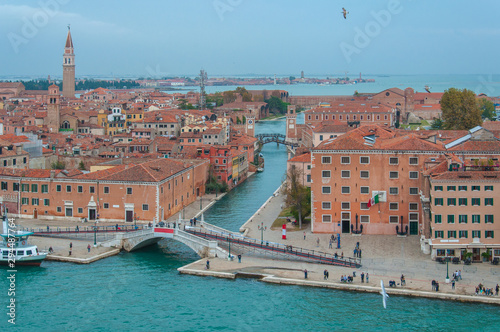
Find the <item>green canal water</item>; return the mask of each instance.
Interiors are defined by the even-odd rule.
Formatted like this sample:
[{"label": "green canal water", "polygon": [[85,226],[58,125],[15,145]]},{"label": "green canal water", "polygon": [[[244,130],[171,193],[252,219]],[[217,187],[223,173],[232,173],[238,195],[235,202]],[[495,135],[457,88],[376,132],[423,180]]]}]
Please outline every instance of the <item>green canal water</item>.
[{"label": "green canal water", "polygon": [[[0,331],[14,330],[29,331],[276,331],[417,331],[498,331],[500,324],[499,307],[479,304],[469,304],[395,296],[389,299],[387,310],[383,309],[380,295],[292,286],[280,286],[267,284],[251,279],[224,280],[215,278],[180,275],[177,268],[198,259],[195,253],[182,244],[171,241],[166,241],[133,253],[125,253],[87,265],[76,265],[45,261],[40,268],[20,268],[16,275],[16,326],[7,323],[8,287],[7,270],[3,268],[0,284],[2,306]],[[235,231],[259,208],[281,183],[286,165],[286,149],[268,143],[263,151],[266,161],[266,171],[254,176],[224,197],[205,214],[206,220]],[[284,132],[284,121],[258,123],[258,132]]]}]

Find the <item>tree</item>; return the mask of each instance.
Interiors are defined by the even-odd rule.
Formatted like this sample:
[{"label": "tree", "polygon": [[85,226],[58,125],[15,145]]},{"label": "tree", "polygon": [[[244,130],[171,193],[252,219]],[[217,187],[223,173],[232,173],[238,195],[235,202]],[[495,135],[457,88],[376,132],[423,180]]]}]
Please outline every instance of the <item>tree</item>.
[{"label": "tree", "polygon": [[489,100],[485,98],[481,98],[478,102],[482,113],[482,119],[488,119],[492,121],[496,121],[496,116],[495,107],[492,101]]},{"label": "tree", "polygon": [[443,120],[442,122],[441,118],[438,118],[433,121],[431,125],[431,129],[436,130],[444,129],[443,128]]},{"label": "tree", "polygon": [[442,119],[444,123],[444,128],[452,130],[467,130],[482,124],[481,114],[481,110],[476,100],[476,97],[473,91],[465,89],[461,90],[455,88],[451,88],[446,90],[442,97],[441,101]]},{"label": "tree", "polygon": [[233,91],[224,91],[223,94],[223,98],[224,104],[231,103],[235,101],[236,100],[236,96]]},{"label": "tree", "polygon": [[300,180],[303,176],[302,172],[299,171],[296,167],[292,166],[288,172],[286,176],[287,180],[284,187],[286,197],[285,200],[286,204],[291,207],[292,213],[299,222],[299,228],[302,228],[302,222],[306,216],[310,215],[311,211],[311,189],[301,184]]},{"label": "tree", "polygon": [[51,164],[51,168],[54,169],[65,169],[65,163],[60,161],[56,161]]},{"label": "tree", "polygon": [[83,171],[83,170],[87,169],[85,167],[85,165],[83,161],[80,161],[78,168],[78,169]]},{"label": "tree", "polygon": [[276,113],[285,114],[287,110],[288,103],[283,102],[280,98],[273,96],[272,97],[264,101],[268,104],[270,112]]}]

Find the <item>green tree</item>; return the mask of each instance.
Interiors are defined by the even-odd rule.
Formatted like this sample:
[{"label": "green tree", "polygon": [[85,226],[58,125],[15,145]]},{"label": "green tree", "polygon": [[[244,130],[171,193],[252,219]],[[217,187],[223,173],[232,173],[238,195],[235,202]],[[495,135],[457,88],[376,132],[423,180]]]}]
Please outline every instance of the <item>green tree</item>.
[{"label": "green tree", "polygon": [[83,171],[84,170],[86,169],[83,161],[80,161],[78,168],[78,169]]},{"label": "green tree", "polygon": [[274,96],[270,96],[272,97],[264,101],[269,105],[269,109],[272,113],[276,113],[285,114],[287,110],[288,103],[283,102],[280,98]]},{"label": "green tree", "polygon": [[195,107],[190,103],[188,103],[186,99],[179,99],[178,109],[179,108],[183,110],[195,109]]},{"label": "green tree", "polygon": [[302,172],[296,167],[292,166],[287,173],[286,177],[286,181],[284,187],[285,197],[286,195],[285,201],[287,206],[291,207],[291,211],[294,216],[299,222],[299,228],[302,228],[302,223],[305,218],[311,213],[311,189],[301,184],[301,180],[304,176]]},{"label": "green tree", "polygon": [[224,104],[231,103],[235,101],[236,100],[236,96],[233,91],[224,91],[223,94],[223,98]]},{"label": "green tree", "polygon": [[51,164],[51,168],[54,169],[65,169],[65,163],[60,161],[56,161]]},{"label": "green tree", "polygon": [[451,88],[446,90],[441,99],[442,119],[444,123],[444,128],[452,130],[467,130],[482,124],[481,113],[482,112],[476,100],[476,97],[473,91],[465,89],[461,90],[455,88]]},{"label": "green tree", "polygon": [[479,103],[479,107],[481,110],[483,119],[488,119],[492,121],[494,121],[496,118],[495,106],[494,106],[493,102],[485,98],[481,98],[478,102]]},{"label": "green tree", "polygon": [[246,124],[246,118],[243,114],[242,119],[242,123],[245,124]]},{"label": "green tree", "polygon": [[431,125],[431,129],[436,130],[444,129],[443,128],[443,120],[442,122],[441,118],[438,118],[433,121]]}]

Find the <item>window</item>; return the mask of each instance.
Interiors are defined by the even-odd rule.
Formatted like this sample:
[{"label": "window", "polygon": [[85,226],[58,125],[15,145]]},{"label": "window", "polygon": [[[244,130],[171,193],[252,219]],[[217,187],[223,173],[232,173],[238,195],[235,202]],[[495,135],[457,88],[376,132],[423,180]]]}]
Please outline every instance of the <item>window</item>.
[{"label": "window", "polygon": [[494,221],[493,222],[494,218],[494,215],[485,215],[485,223],[493,223]]},{"label": "window", "polygon": [[133,191],[131,187],[127,187],[126,190],[127,195],[132,195]]},{"label": "window", "polygon": [[78,209],[78,213],[81,214],[83,214],[83,208],[79,207]]},{"label": "window", "polygon": [[410,171],[412,172],[409,172],[409,178],[412,179],[418,179],[418,172],[414,171]]},{"label": "window", "polygon": [[77,186],[77,192],[79,193],[83,193],[83,186]]},{"label": "window", "polygon": [[397,179],[398,177],[399,176],[397,171],[391,171],[389,174],[389,178],[392,179]]},{"label": "window", "polygon": [[418,195],[419,193],[419,188],[415,187],[411,187],[409,190],[410,195]]},{"label": "window", "polygon": [[443,186],[435,186],[434,189],[436,191],[443,191]]},{"label": "window", "polygon": [[44,199],[44,206],[50,206],[50,200],[48,199]]},{"label": "window", "polygon": [[331,192],[331,187],[329,186],[323,186],[322,189],[322,193],[325,194],[330,194]]},{"label": "window", "polygon": [[493,198],[485,198],[485,206],[493,206]]},{"label": "window", "polygon": [[325,178],[330,178],[331,176],[331,172],[329,170],[326,170],[322,171],[322,177]]},{"label": "window", "polygon": [[345,170],[341,171],[341,178],[350,178],[350,171],[348,170]]},{"label": "window", "polygon": [[331,209],[331,202],[322,202],[322,209],[327,210]]},{"label": "window", "polygon": [[447,191],[456,191],[456,186],[447,186]]},{"label": "window", "polygon": [[398,165],[399,163],[398,158],[396,157],[390,157],[389,160],[389,164],[392,165]]},{"label": "window", "polygon": [[62,186],[60,185],[56,185],[56,190],[57,192],[61,192],[62,190]]},{"label": "window", "polygon": [[363,194],[369,194],[369,187],[365,186],[361,186],[363,187],[360,187],[360,193]]},{"label": "window", "polygon": [[90,186],[89,189],[89,193],[95,193],[95,187],[94,186]]},{"label": "window", "polygon": [[471,198],[471,205],[474,206],[480,206],[480,198]]},{"label": "window", "polygon": [[456,238],[456,231],[454,230],[449,230],[448,233],[448,238]]},{"label": "window", "polygon": [[398,220],[398,216],[389,216],[389,223],[396,223],[400,222]]},{"label": "window", "polygon": [[442,222],[442,215],[435,215],[434,218],[434,222],[437,224],[441,224]]},{"label": "window", "polygon": [[390,187],[389,190],[390,195],[398,195],[399,193],[399,188],[397,187]]},{"label": "window", "polygon": [[60,212],[58,213],[62,212],[62,207],[58,207],[56,208],[57,212]]},{"label": "window", "polygon": [[350,164],[350,157],[348,156],[342,156],[341,159],[341,164]]},{"label": "window", "polygon": [[480,215],[474,214],[472,216],[472,223],[480,223]]},{"label": "window", "polygon": [[360,178],[363,178],[368,179],[369,177],[369,171],[360,171]]},{"label": "window", "polygon": [[467,198],[460,198],[458,199],[459,205],[460,206],[467,206]]},{"label": "window", "polygon": [[38,193],[38,184],[32,184],[31,187],[31,191],[34,193]]},{"label": "window", "polygon": [[389,209],[392,210],[398,210],[398,203],[389,203]]},{"label": "window", "polygon": [[468,238],[468,231],[461,230],[460,232],[459,230],[459,238]]},{"label": "window", "polygon": [[329,156],[323,156],[322,159],[322,164],[331,164],[331,157]]},{"label": "window", "polygon": [[19,191],[19,183],[13,183],[13,191]]},{"label": "window", "polygon": [[474,191],[480,191],[480,186],[471,186],[471,190]]},{"label": "window", "polygon": [[485,238],[494,238],[494,231],[485,231]]},{"label": "window", "polygon": [[368,207],[368,203],[366,202],[361,202],[360,205],[360,209],[362,210],[366,210],[370,209]]},{"label": "window", "polygon": [[350,208],[350,202],[342,202],[341,205],[341,209],[345,210],[349,210]]},{"label": "window", "polygon": [[6,182],[1,182],[1,189],[4,190],[8,190],[8,183]]},{"label": "window", "polygon": [[467,191],[467,186],[458,186],[458,190],[461,191]]},{"label": "window", "polygon": [[360,159],[360,164],[369,164],[370,162],[370,158],[367,156],[361,156]]},{"label": "window", "polygon": [[107,186],[105,186],[104,189],[104,194],[109,194],[110,192],[110,188]]},{"label": "window", "polygon": [[39,199],[37,198],[32,198],[32,205],[37,206],[39,205]]},{"label": "window", "polygon": [[409,160],[409,164],[412,165],[418,165],[418,157],[410,157]]},{"label": "window", "polygon": [[478,230],[473,230],[472,233],[472,238],[480,238],[480,231]]},{"label": "window", "polygon": [[447,201],[447,205],[450,206],[456,206],[456,198],[448,198]]},{"label": "window", "polygon": [[455,222],[455,215],[447,215],[447,222],[450,224],[454,224]]},{"label": "window", "polygon": [[493,191],[493,186],[485,186],[484,189],[486,191]]},{"label": "window", "polygon": [[370,221],[370,216],[366,215],[361,215],[360,218],[360,222],[363,223],[369,223]]},{"label": "window", "polygon": [[103,206],[104,209],[108,209],[109,207],[109,203],[104,203]]},{"label": "window", "polygon": [[322,222],[326,223],[330,223],[332,220],[331,215],[322,215]]},{"label": "window", "polygon": [[41,193],[48,193],[48,185],[44,184],[46,185],[41,185]]},{"label": "window", "polygon": [[29,192],[29,184],[22,184],[22,192]]},{"label": "window", "polygon": [[147,204],[143,204],[142,207],[143,212],[144,211],[148,211],[149,209],[149,205]]},{"label": "window", "polygon": [[21,200],[21,204],[24,205],[29,205],[29,198],[24,198],[24,196]]},{"label": "window", "polygon": [[468,216],[466,215],[459,215],[459,219],[458,217],[459,223],[467,223]]},{"label": "window", "polygon": [[310,183],[311,181],[311,175],[309,174],[307,174],[306,178],[307,176],[307,182]]},{"label": "window", "polygon": [[341,188],[341,193],[344,194],[350,194],[350,187],[348,186],[344,186],[342,187]]},{"label": "window", "polygon": [[435,200],[434,205],[437,206],[443,206],[443,203],[444,199],[442,198],[435,198]]},{"label": "window", "polygon": [[[435,231],[435,238],[443,238],[444,236],[444,231]],[[442,252],[442,256],[444,256],[444,249],[439,249],[437,250],[439,251],[441,250]]]},{"label": "window", "polygon": [[67,185],[66,188],[66,192],[68,192],[68,193],[72,191],[72,186],[71,185]]},{"label": "window", "polygon": [[409,203],[409,210],[412,211],[417,211],[418,209],[418,203]]}]

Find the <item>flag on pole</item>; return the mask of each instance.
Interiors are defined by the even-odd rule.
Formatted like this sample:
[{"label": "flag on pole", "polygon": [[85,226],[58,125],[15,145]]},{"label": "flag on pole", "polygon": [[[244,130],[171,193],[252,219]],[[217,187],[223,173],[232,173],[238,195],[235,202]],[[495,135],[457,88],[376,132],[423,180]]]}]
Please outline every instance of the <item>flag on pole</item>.
[{"label": "flag on pole", "polygon": [[369,200],[367,204],[368,208],[369,208],[375,204],[379,203],[379,196],[378,194],[376,195]]}]

